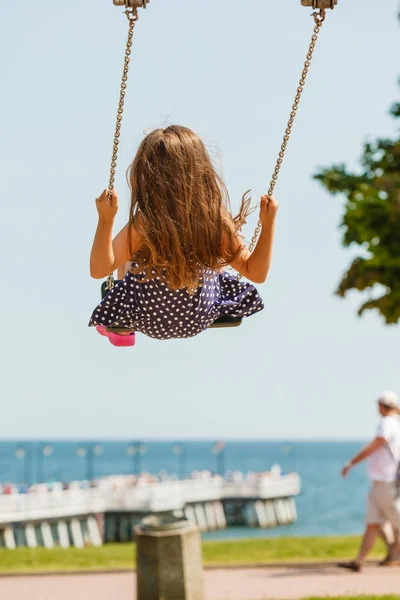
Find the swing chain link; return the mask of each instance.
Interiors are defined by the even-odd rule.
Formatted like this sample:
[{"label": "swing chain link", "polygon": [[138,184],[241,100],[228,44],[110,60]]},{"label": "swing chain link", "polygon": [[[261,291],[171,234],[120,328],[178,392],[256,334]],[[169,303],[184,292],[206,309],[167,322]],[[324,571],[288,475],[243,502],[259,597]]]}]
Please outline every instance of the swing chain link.
[{"label": "swing chain link", "polygon": [[[114,187],[116,173],[121,129],[127,85],[130,62],[135,24],[139,17],[138,16],[137,8],[134,8],[125,10],[125,14],[129,22],[128,36],[125,53],[124,62],[123,73],[121,82],[119,102],[118,107],[114,137],[113,148],[111,163],[110,176],[108,190],[108,196],[110,203],[112,199],[112,194]],[[113,274],[110,274],[107,279],[106,287],[109,292],[114,286],[114,279]]]},{"label": "swing chain link", "polygon": [[[272,196],[276,185],[287,147],[290,138],[304,88],[318,37],[326,16],[326,11],[322,9],[318,12],[311,13],[314,19],[315,25],[309,49],[299,83],[287,126],[276,164],[268,190],[268,196]],[[249,252],[253,252],[262,229],[262,223],[260,218],[249,246]],[[239,274],[237,278],[240,279],[243,277]]]},{"label": "swing chain link", "polygon": [[134,30],[135,24],[138,18],[137,11],[126,10],[125,13],[129,22],[128,39],[126,45],[123,72],[120,90],[120,94],[117,114],[116,125],[114,136],[113,149],[111,164],[110,177],[108,189],[109,195],[109,200],[111,200],[114,187],[117,164],[121,127],[124,108],[125,99],[129,69]]},{"label": "swing chain link", "polygon": [[[319,9],[321,11],[312,13],[314,19],[315,25],[306,59],[297,90],[287,126],[278,157],[268,190],[268,196],[272,196],[277,182],[287,147],[290,138],[311,63],[320,31],[326,17],[326,13],[325,9]],[[135,25],[138,18],[138,13],[136,8],[124,11],[129,22],[128,37],[125,54],[123,73],[122,77],[114,138],[113,149],[108,190],[109,200],[111,201],[114,188],[121,128],[128,77],[132,45]],[[260,218],[249,246],[249,251],[253,253],[262,228],[262,223]],[[112,273],[107,278],[106,288],[110,291],[114,286],[114,278]],[[239,274],[237,278],[240,279],[243,277]]]}]

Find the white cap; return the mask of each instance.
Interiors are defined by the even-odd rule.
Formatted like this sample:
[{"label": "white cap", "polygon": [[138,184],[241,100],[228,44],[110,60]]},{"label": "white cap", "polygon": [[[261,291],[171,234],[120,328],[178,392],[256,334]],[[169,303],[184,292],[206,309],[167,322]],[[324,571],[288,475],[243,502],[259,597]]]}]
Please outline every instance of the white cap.
[{"label": "white cap", "polygon": [[381,393],[378,399],[378,403],[382,404],[387,407],[391,408],[396,409],[400,412],[400,403],[397,394],[393,391],[388,390]]}]

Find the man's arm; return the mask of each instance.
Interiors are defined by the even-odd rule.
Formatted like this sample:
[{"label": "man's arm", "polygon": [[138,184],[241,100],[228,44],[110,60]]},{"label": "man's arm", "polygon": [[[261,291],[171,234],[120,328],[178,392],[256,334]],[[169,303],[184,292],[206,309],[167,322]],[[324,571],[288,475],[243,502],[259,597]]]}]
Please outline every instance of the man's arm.
[{"label": "man's arm", "polygon": [[366,459],[370,456],[377,450],[385,445],[386,441],[384,437],[377,437],[367,445],[348,462],[342,470],[343,477],[346,477],[352,468]]}]

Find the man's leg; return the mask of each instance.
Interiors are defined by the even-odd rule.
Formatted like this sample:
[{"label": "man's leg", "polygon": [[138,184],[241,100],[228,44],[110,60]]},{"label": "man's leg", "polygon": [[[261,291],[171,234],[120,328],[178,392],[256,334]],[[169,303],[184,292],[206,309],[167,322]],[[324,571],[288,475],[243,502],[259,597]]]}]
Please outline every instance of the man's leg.
[{"label": "man's leg", "polygon": [[366,516],[366,530],[364,534],[360,550],[355,562],[359,564],[362,564],[369,553],[373,548],[377,540],[378,535],[382,534],[385,521],[382,517],[380,502],[381,498],[380,491],[380,483],[373,482],[368,498]]},{"label": "man's leg", "polygon": [[366,517],[366,526],[359,552],[355,560],[350,562],[341,562],[338,566],[357,572],[361,570],[363,564],[367,556],[374,546],[377,540],[378,535],[381,533],[383,524],[381,519],[377,502],[376,491],[377,487],[374,482],[368,497]]},{"label": "man's leg", "polygon": [[388,548],[392,546],[393,546],[394,540],[394,535],[393,528],[390,522],[387,522],[382,526],[381,531],[381,537],[385,544]]},{"label": "man's leg", "polygon": [[368,524],[365,532],[363,537],[359,553],[356,559],[355,558],[355,563],[361,565],[363,564],[367,556],[371,551],[375,545],[379,534],[381,533],[381,526],[378,522],[377,524]]},{"label": "man's leg", "polygon": [[395,541],[395,537],[393,529],[390,522],[386,522],[381,528],[380,535],[386,547],[386,556],[379,564],[383,566],[387,565],[392,559],[392,555]]},{"label": "man's leg", "polygon": [[385,515],[389,523],[391,524],[393,533],[393,540],[390,546],[390,550],[387,563],[400,561],[400,511],[399,500],[395,498],[392,491],[388,486],[387,495],[387,503],[384,508]]},{"label": "man's leg", "polygon": [[348,562],[344,562],[338,563],[339,567],[351,570],[351,571],[358,572],[362,570],[363,564],[367,556],[373,548],[381,531],[381,524],[367,524],[366,529],[363,536],[362,541],[359,552],[355,560]]},{"label": "man's leg", "polygon": [[394,528],[394,541],[390,554],[390,560],[392,561],[399,562],[400,560],[400,531],[398,528]]}]

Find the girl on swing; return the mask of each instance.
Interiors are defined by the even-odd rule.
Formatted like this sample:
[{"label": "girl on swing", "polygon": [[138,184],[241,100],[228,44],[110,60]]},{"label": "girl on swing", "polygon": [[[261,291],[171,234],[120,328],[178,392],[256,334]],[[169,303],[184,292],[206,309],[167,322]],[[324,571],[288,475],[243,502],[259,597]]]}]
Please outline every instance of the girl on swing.
[{"label": "girl on swing", "polygon": [[272,197],[262,196],[260,214],[262,230],[254,251],[250,253],[239,233],[250,211],[250,199],[244,195],[238,217],[232,217],[229,207],[229,198],[225,185],[213,166],[205,145],[195,133],[181,126],[171,126],[165,129],[157,129],[145,137],[128,172],[131,194],[129,221],[113,240],[113,227],[118,208],[118,196],[113,190],[111,202],[106,189],[97,200],[98,223],[90,258],[90,273],[93,278],[101,279],[118,269],[122,280],[114,286],[94,311],[89,324],[116,346],[132,346],[135,342],[135,331],[160,340],[192,337],[204,331],[221,316],[248,317],[263,309],[263,302],[253,285],[239,281],[223,270],[229,265],[253,283],[265,282],[270,268],[278,203]]}]

